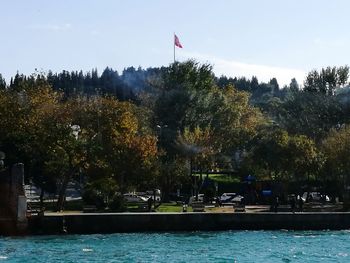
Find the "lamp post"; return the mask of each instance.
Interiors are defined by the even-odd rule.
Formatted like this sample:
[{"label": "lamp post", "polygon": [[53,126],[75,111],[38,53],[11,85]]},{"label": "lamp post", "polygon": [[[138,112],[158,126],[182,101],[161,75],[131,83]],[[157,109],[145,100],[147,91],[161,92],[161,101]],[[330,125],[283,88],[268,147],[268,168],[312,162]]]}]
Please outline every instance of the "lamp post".
[{"label": "lamp post", "polygon": [[[71,132],[74,137],[75,141],[78,141],[79,137],[79,133],[81,132],[81,127],[79,125],[75,124],[74,124],[70,126],[71,128]],[[81,171],[82,170],[78,169],[79,173],[79,187],[81,187]]]},{"label": "lamp post", "polygon": [[0,168],[1,170],[4,166],[4,160],[6,156],[4,152],[0,151]]},{"label": "lamp post", "polygon": [[[168,125],[164,124],[166,125],[157,124],[156,127],[159,131],[159,136],[158,134],[159,139],[158,142],[158,147],[161,148],[163,135],[163,129],[169,128],[168,127]],[[154,208],[156,204],[156,185],[154,185],[153,194],[153,198]],[[164,158],[161,158],[161,162],[162,160]]]},{"label": "lamp post", "polygon": [[158,125],[160,124],[156,125],[157,129],[159,129],[159,140],[163,139],[162,138],[162,130],[168,127],[168,125]]},{"label": "lamp post", "polygon": [[81,130],[80,126],[75,124],[76,125],[71,125],[72,134],[76,140],[78,140],[78,136]]}]

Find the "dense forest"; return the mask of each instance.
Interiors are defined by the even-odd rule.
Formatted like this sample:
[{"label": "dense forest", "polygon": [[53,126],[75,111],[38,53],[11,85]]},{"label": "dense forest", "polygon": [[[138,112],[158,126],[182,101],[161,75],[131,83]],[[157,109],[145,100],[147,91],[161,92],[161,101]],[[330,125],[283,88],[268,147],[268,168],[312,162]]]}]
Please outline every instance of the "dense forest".
[{"label": "dense forest", "polygon": [[348,79],[349,67],[330,67],[309,72],[300,86],[294,78],[288,86],[280,87],[276,78],[272,78],[268,83],[259,82],[257,78],[229,78],[225,76],[215,76],[210,65],[190,60],[182,63],[173,63],[167,67],[143,69],[127,68],[120,74],[108,67],[100,75],[95,69],[85,74],[81,71],[54,73],[35,73],[29,76],[17,73],[8,83],[0,76],[0,149],[4,154],[4,168],[20,161],[25,164],[26,180],[33,182],[47,192],[59,193],[58,209],[62,209],[65,191],[70,181],[84,178],[84,191],[90,196],[108,196],[109,207],[118,206],[119,198],[116,193],[157,188],[161,189],[165,196],[179,188],[193,185],[192,173],[203,174],[209,171],[232,171],[232,176],[243,178],[250,174],[261,180],[297,182],[311,181],[324,182],[330,195],[335,194],[347,183],[350,166],[350,108]]}]

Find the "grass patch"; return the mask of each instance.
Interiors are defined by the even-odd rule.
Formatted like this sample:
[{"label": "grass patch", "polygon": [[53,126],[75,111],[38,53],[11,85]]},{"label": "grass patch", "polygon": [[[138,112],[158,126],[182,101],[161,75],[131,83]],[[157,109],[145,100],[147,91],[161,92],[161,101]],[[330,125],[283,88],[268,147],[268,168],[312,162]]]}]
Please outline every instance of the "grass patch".
[{"label": "grass patch", "polygon": [[[209,179],[210,179],[215,182],[222,183],[238,183],[240,182],[240,178],[239,177],[225,174],[209,174]],[[203,174],[203,178],[207,177],[206,176],[206,174]],[[193,175],[199,177],[199,174],[195,174]]]},{"label": "grass patch", "polygon": [[83,200],[73,200],[71,201],[67,201],[65,204],[65,209],[68,210],[82,210],[84,205],[84,204]]},{"label": "grass patch", "polygon": [[[182,204],[170,203],[163,203],[155,210],[158,212],[182,212],[183,206],[182,208]],[[189,207],[187,209],[188,212],[191,212],[193,208]]]},{"label": "grass patch", "polygon": [[[80,211],[83,209],[83,205],[84,205],[82,200],[74,200],[70,201],[66,201],[64,206],[64,210],[67,211]],[[56,211],[57,207],[57,201],[47,200],[45,200],[43,204],[43,206],[45,209],[45,211]],[[37,207],[41,204],[38,202],[30,202],[28,203],[34,207]]]},{"label": "grass patch", "polygon": [[210,174],[209,177],[212,180],[216,182],[225,183],[239,183],[240,181],[240,179],[241,178],[228,175],[218,174]]}]

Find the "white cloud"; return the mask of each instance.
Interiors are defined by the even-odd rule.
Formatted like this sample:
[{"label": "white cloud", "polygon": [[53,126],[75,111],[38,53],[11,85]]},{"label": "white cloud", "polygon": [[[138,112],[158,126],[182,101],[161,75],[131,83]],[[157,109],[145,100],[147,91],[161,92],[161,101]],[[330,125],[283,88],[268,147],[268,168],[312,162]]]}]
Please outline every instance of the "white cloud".
[{"label": "white cloud", "polygon": [[281,87],[289,84],[292,78],[296,78],[299,84],[302,84],[307,73],[302,70],[289,68],[255,64],[250,64],[232,60],[228,60],[220,58],[215,56],[190,52],[182,51],[178,52],[178,56],[187,59],[192,58],[197,60],[203,63],[208,63],[212,65],[214,71],[217,76],[224,75],[230,77],[244,77],[251,78],[252,76],[256,76],[260,82],[268,82],[271,78],[276,77]]},{"label": "white cloud", "polygon": [[50,24],[37,24],[28,26],[28,28],[32,29],[33,30],[41,30],[58,31],[63,31],[70,30],[72,27],[72,25],[68,23],[60,25]]},{"label": "white cloud", "polygon": [[327,39],[327,40],[319,38],[315,38],[314,40],[313,38],[313,43],[316,47],[321,48],[342,48],[347,46],[347,44],[345,40],[341,39]]}]

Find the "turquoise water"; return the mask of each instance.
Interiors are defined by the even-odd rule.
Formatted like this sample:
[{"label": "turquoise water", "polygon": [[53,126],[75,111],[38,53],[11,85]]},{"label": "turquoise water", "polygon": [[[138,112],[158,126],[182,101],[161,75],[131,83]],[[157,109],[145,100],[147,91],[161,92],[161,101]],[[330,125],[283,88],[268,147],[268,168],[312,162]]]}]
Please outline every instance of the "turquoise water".
[{"label": "turquoise water", "polygon": [[56,236],[42,236],[14,238],[0,238],[0,262],[134,262],[322,262],[350,262],[350,231],[227,231],[223,232],[151,233],[117,234],[105,235],[78,235]]}]

